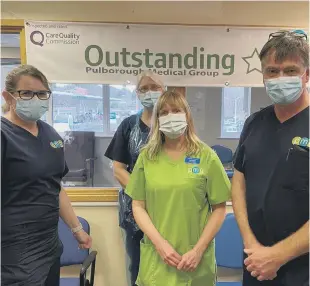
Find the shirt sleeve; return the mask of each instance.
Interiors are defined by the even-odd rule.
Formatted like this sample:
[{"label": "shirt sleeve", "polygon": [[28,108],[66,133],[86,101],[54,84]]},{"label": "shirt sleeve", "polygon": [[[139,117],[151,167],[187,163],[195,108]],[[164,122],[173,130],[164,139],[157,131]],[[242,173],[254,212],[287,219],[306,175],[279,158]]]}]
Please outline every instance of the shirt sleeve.
[{"label": "shirt sleeve", "polygon": [[65,166],[63,174],[62,173],[62,178],[64,178],[67,174],[69,171],[69,169],[65,160]]},{"label": "shirt sleeve", "polygon": [[127,165],[131,164],[130,163],[130,154],[128,150],[130,126],[129,121],[128,119],[125,119],[120,125],[118,128],[105,153],[105,156],[110,159],[114,161],[117,161]]},{"label": "shirt sleeve", "polygon": [[7,143],[5,137],[1,131],[1,173],[3,178],[4,162],[6,151],[6,147]]},{"label": "shirt sleeve", "polygon": [[250,122],[252,122],[254,115],[253,113],[247,120],[246,120],[242,131],[240,137],[238,145],[234,154],[233,159],[234,168],[238,170],[240,172],[244,173],[244,155],[245,157],[244,142],[245,140],[248,135]]},{"label": "shirt sleeve", "polygon": [[223,166],[220,160],[214,151],[211,156],[211,162],[209,163],[209,167],[207,175],[207,192],[208,200],[211,205],[215,205],[231,200],[231,185],[229,179]]},{"label": "shirt sleeve", "polygon": [[130,179],[125,191],[133,200],[138,200],[145,201],[146,199],[145,182],[144,161],[144,157],[142,152],[139,156],[132,173],[130,176]]}]

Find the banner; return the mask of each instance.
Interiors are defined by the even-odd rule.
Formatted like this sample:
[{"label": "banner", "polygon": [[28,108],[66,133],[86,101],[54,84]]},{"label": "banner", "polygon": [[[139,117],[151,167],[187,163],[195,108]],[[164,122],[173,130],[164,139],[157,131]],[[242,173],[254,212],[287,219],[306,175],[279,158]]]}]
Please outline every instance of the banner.
[{"label": "banner", "polygon": [[135,84],[137,75],[143,70],[149,69],[162,76],[165,85],[176,86],[262,86],[262,78],[259,52],[268,39],[270,34],[276,29],[258,28],[193,27],[189,26],[149,25],[102,24],[25,21],[27,63],[35,66],[41,70],[51,82],[72,83]]}]

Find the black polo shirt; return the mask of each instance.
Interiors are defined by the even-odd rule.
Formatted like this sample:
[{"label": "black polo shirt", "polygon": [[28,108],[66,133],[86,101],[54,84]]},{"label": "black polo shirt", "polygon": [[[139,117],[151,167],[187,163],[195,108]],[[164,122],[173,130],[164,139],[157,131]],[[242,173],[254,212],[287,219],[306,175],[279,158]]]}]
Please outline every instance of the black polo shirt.
[{"label": "black polo shirt", "polygon": [[[273,105],[266,108],[250,116],[245,123],[236,152],[234,161],[234,165],[236,169],[244,174],[246,186],[246,199],[249,221],[251,227],[258,240],[265,245],[270,245],[277,241],[285,236],[274,233],[276,230],[275,228],[272,233],[266,229],[273,229],[267,225],[273,225],[276,221],[279,227],[277,230],[281,232],[286,226],[284,220],[282,207],[288,203],[297,205],[299,201],[297,192],[288,194],[284,186],[289,184],[292,190],[300,189],[300,184],[296,178],[302,176],[306,173],[309,177],[309,169],[306,169],[304,160],[295,159],[286,161],[289,153],[294,144],[301,143],[309,146],[309,108],[305,109],[293,117],[283,123],[279,122],[275,114]],[[303,188],[309,189],[309,182],[303,181]],[[295,206],[295,210],[301,207],[308,210],[308,206],[304,204],[299,206]],[[297,217],[297,215],[291,212],[290,217]],[[299,164],[305,167],[299,168]],[[309,196],[308,192],[303,194]]]},{"label": "black polo shirt", "polygon": [[[139,115],[135,114],[128,117],[122,121],[112,139],[105,153],[105,156],[110,159],[127,165],[127,171],[131,173],[137,160],[137,156],[139,152],[140,147],[146,143],[147,139],[150,129],[141,119]],[[140,134],[132,134],[132,130],[133,130],[137,123],[139,128],[141,132]],[[132,144],[135,147],[131,148]]]}]

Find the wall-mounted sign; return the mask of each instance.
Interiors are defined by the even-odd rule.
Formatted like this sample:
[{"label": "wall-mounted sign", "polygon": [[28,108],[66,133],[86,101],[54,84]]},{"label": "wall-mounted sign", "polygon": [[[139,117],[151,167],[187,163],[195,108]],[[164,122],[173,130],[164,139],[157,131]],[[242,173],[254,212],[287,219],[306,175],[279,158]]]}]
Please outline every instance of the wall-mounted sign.
[{"label": "wall-mounted sign", "polygon": [[27,62],[41,69],[51,82],[124,84],[129,82],[136,83],[136,77],[142,70],[149,69],[161,75],[166,85],[179,86],[262,86],[262,79],[259,52],[269,36],[276,29],[258,28],[193,27],[187,26],[141,25],[106,24],[70,23],[26,21],[26,42]]}]

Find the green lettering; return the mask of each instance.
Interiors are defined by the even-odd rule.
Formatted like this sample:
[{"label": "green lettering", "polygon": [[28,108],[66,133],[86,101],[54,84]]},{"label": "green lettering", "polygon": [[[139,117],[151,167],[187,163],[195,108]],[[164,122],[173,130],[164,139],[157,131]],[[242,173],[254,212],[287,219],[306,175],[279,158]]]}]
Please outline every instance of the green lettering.
[{"label": "green lettering", "polygon": [[234,73],[234,64],[235,56],[233,55],[225,54],[222,59],[222,67],[226,70],[228,69],[229,71],[225,73],[222,74],[224,75],[230,75]]},{"label": "green lettering", "polygon": [[[197,47],[193,47],[193,52],[191,55],[190,53],[185,55],[184,58],[184,67],[187,69],[197,69]],[[191,60],[191,65],[189,62],[190,58]]]},{"label": "green lettering", "polygon": [[212,58],[216,59],[215,60],[215,69],[219,69],[219,55],[217,54],[211,54],[209,55],[208,53],[207,58],[207,69],[211,69],[212,67]]},{"label": "green lettering", "polygon": [[174,68],[174,58],[177,58],[177,64],[178,68],[182,68],[182,58],[181,54],[177,54],[179,53],[171,54],[170,52],[169,57],[169,68]]},{"label": "green lettering", "polygon": [[151,54],[149,49],[145,49],[145,53],[142,54],[145,56],[145,64],[147,68],[153,68],[153,65],[150,64],[150,58],[148,58],[154,54],[152,52]]},{"label": "green lettering", "polygon": [[156,57],[161,57],[157,59],[156,59],[154,63],[154,66],[157,68],[166,68],[166,54],[162,53],[158,53],[157,55],[156,53]]},{"label": "green lettering", "polygon": [[131,65],[127,63],[127,55],[130,55],[130,51],[129,53],[126,48],[122,48],[122,51],[120,53],[122,56],[122,60],[124,68],[125,67],[130,67]]},{"label": "green lettering", "polygon": [[138,63],[134,64],[132,64],[132,67],[137,67],[137,68],[142,66],[142,60],[139,58],[137,57],[141,56],[141,53],[137,52],[134,52],[132,55],[132,60],[133,60]]},{"label": "green lettering", "polygon": [[108,67],[119,66],[119,54],[118,52],[114,52],[115,56],[115,60],[114,63],[111,63],[111,56],[109,51],[107,51],[106,54],[106,64]]},{"label": "green lettering", "polygon": [[[102,64],[103,58],[103,52],[101,48],[97,45],[89,45],[85,50],[85,61],[86,61],[88,65],[93,66],[97,66]],[[90,51],[93,49],[97,50],[98,54],[98,60],[96,62],[92,62],[90,59]]]}]

